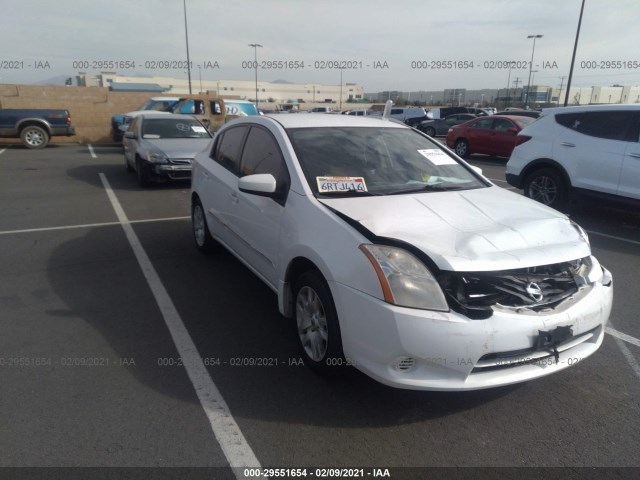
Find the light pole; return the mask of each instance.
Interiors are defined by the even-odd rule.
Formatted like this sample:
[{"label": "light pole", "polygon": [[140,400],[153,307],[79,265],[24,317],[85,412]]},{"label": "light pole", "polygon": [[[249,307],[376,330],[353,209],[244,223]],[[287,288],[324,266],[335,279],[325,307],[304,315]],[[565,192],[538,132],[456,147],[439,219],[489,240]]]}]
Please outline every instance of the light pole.
[{"label": "light pole", "polygon": [[258,109],[258,74],[257,49],[258,47],[262,48],[263,46],[259,44],[255,43],[251,44],[249,44],[249,46],[254,48],[254,56],[255,78],[255,90],[256,94],[255,101],[256,109]]},{"label": "light pole", "polygon": [[576,54],[578,43],[581,25],[582,18],[585,4],[585,0],[582,0],[581,8],[579,18],[575,39],[574,47],[572,55],[570,70],[568,78],[567,89],[564,103],[564,107],[568,105],[570,89],[572,80]]},{"label": "light pole", "polygon": [[527,92],[525,98],[525,108],[527,107],[529,100],[529,92],[531,80],[532,68],[534,56],[535,48],[535,43],[537,38],[542,38],[543,36],[544,35],[537,34],[535,35],[530,35],[526,37],[529,39],[533,38],[533,44],[531,60],[530,62],[529,77],[527,88]]},{"label": "light pole", "polygon": [[340,93],[339,110],[342,111],[342,98],[343,90],[342,92],[343,84],[343,70],[344,69],[340,68]]},{"label": "light pole", "polygon": [[510,81],[511,69],[513,65],[514,62],[509,62],[508,76],[507,89],[507,95],[505,103],[505,108],[509,107],[510,105]]},{"label": "light pole", "polygon": [[202,82],[201,67],[202,66],[198,65],[199,73],[200,92],[200,93],[204,92],[202,90]]},{"label": "light pole", "polygon": [[189,93],[191,96],[192,92],[190,66],[189,48],[188,39],[187,21],[186,8],[186,0],[183,0],[184,15],[185,29],[186,51],[187,57],[187,71],[188,75]]}]

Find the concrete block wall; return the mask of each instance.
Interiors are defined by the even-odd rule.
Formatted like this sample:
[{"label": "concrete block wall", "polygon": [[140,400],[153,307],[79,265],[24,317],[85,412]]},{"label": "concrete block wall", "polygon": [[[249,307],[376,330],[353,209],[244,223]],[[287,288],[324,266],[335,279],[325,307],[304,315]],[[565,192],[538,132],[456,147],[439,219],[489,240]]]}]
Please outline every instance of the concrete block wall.
[{"label": "concrete block wall", "polygon": [[[0,108],[7,109],[65,109],[70,112],[72,123],[76,129],[76,135],[71,137],[52,137],[52,143],[111,143],[111,118],[114,114],[123,113],[137,109],[141,105],[149,98],[158,95],[148,92],[110,92],[108,88],[94,87],[19,85],[10,84],[0,84]],[[0,138],[0,144],[11,144],[20,143],[17,139]]]}]

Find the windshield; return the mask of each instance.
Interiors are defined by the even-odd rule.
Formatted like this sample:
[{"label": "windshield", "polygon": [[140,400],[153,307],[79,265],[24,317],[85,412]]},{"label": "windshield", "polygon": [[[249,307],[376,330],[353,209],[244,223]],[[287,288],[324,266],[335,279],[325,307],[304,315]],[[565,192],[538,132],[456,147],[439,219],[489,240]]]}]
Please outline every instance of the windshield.
[{"label": "windshield", "polygon": [[147,119],[143,122],[142,129],[142,137],[146,139],[189,138],[211,138],[211,136],[204,126],[194,119],[185,118],[183,119]]},{"label": "windshield", "polygon": [[138,110],[151,110],[156,111],[171,112],[172,108],[177,102],[176,100],[158,100],[150,99],[141,106]]},{"label": "windshield", "polygon": [[315,194],[326,195],[352,195],[371,194],[380,195],[479,188],[489,185],[445,151],[437,143],[410,129],[381,127],[328,127],[324,128],[311,128],[289,129],[288,133],[308,183]]}]

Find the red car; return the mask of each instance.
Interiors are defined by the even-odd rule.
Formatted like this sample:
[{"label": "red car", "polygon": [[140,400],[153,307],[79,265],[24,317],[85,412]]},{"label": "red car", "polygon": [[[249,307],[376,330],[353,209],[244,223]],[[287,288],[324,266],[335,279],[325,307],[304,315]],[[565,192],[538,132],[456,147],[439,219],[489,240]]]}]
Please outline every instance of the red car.
[{"label": "red car", "polygon": [[517,134],[527,125],[537,119],[533,118],[513,115],[506,115],[496,116],[492,115],[471,120],[459,125],[454,126],[448,130],[447,139],[447,146],[455,151],[457,155],[463,158],[475,153],[504,157],[509,157],[517,144],[518,140]]}]

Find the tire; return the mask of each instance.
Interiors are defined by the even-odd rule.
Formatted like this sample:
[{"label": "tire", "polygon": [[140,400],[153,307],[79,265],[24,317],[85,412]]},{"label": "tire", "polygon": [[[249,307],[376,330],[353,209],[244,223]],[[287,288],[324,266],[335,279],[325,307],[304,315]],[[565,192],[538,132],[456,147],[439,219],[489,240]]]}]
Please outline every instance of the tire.
[{"label": "tire", "polygon": [[469,146],[467,141],[463,139],[459,139],[455,141],[454,148],[455,152],[459,157],[463,158],[467,158],[469,155]]},{"label": "tire", "polygon": [[343,352],[340,329],[334,302],[328,285],[325,279],[316,271],[310,270],[299,276],[295,283],[294,294],[294,317],[296,330],[298,334],[299,345],[305,364],[318,373],[325,375],[341,372],[346,364]]},{"label": "tire", "polygon": [[124,161],[126,169],[129,172],[133,172],[134,170],[128,161],[126,155],[122,155],[124,156]]},{"label": "tire", "polygon": [[428,136],[433,137],[436,135],[436,132],[434,128],[432,127],[426,127],[424,131]]},{"label": "tire", "polygon": [[23,128],[20,134],[21,141],[24,146],[30,149],[40,149],[46,147],[49,141],[49,136],[45,129],[41,127],[33,125],[31,125]]},{"label": "tire", "polygon": [[140,158],[136,158],[136,171],[138,180],[138,184],[142,187],[148,187],[151,183],[150,178],[150,174],[148,170],[145,165]]},{"label": "tire", "polygon": [[209,231],[204,210],[202,205],[199,199],[195,198],[192,203],[191,213],[192,225],[192,230],[194,241],[199,252],[206,254],[214,251],[218,245],[211,235]]},{"label": "tire", "polygon": [[541,168],[533,172],[526,177],[524,184],[524,192],[525,196],[558,210],[564,209],[567,204],[567,195],[568,191],[567,186],[562,176],[558,170],[551,168]]}]

